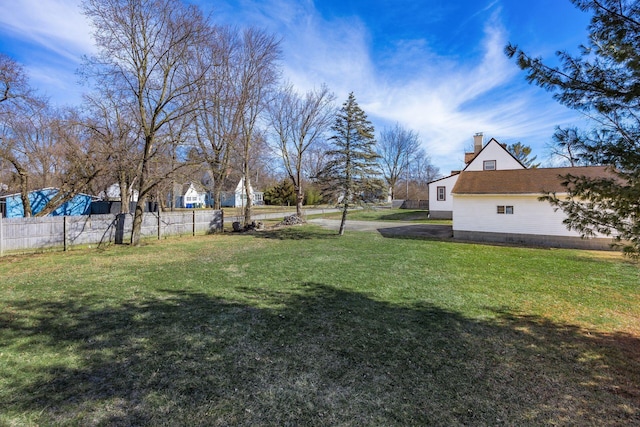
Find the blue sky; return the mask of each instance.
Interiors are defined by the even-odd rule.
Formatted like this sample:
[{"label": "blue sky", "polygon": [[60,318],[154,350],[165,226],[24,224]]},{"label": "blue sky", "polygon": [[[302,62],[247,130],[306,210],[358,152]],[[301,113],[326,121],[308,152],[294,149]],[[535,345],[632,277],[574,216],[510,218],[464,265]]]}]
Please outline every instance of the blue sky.
[{"label": "blue sky", "polygon": [[[252,25],[264,28],[282,37],[284,77],[302,91],[327,83],[342,104],[351,90],[378,130],[396,123],[418,132],[427,152],[443,174],[462,167],[463,152],[471,147],[473,133],[483,132],[487,141],[491,136],[504,143],[522,142],[532,147],[539,160],[545,160],[547,147],[556,125],[583,125],[584,118],[556,103],[550,94],[526,83],[523,72],[502,53],[507,42],[516,43],[530,53],[552,61],[557,50],[575,50],[586,39],[589,16],[576,9],[569,0],[360,0],[192,0],[212,16],[214,22],[239,26]],[[57,103],[78,104],[83,89],[77,83],[75,72],[83,56],[94,51],[88,23],[80,12],[78,0],[2,0],[0,4],[0,50],[25,66],[33,86]]]}]

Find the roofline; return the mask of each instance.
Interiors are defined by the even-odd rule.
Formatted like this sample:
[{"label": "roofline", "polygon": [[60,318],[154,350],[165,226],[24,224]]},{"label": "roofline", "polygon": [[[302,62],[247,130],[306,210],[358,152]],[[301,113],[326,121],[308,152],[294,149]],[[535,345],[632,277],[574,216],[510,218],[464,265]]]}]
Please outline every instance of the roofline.
[{"label": "roofline", "polygon": [[[28,194],[35,192],[47,190],[52,190],[61,191],[61,189],[54,187],[48,187],[44,188],[38,189],[28,191]],[[20,192],[16,193],[8,194],[0,196],[0,200],[1,199],[17,196],[21,196]],[[99,197],[100,196],[91,195],[86,193],[78,192],[80,193],[75,193],[75,196],[80,195],[88,196],[89,197],[93,199],[98,199]]]},{"label": "roofline", "polygon": [[428,182],[427,185],[446,179],[451,178],[451,177],[459,175],[462,172],[460,171],[456,172],[458,173],[451,174],[447,176]]},{"label": "roofline", "polygon": [[[452,190],[451,194],[471,196],[504,196],[517,195],[521,196],[534,195],[540,196],[548,193],[543,191],[535,192],[516,192],[494,193],[481,193],[475,192],[471,193],[465,192],[453,192]],[[555,194],[560,195],[567,195],[567,192],[555,192]]]},{"label": "roofline", "polygon": [[462,171],[462,172],[466,171],[466,170],[470,165],[484,150],[491,142],[492,141],[494,141],[517,162],[525,169],[529,169],[519,160],[507,149],[506,145],[504,146],[496,139],[492,137],[482,148],[474,157],[471,161],[465,165],[465,167]]}]

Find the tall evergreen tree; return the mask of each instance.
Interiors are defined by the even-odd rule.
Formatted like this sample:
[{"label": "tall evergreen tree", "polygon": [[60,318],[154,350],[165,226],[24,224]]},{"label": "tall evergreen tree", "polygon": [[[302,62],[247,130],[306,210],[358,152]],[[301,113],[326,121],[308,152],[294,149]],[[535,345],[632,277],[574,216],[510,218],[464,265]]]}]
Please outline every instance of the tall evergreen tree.
[{"label": "tall evergreen tree", "polygon": [[342,208],[342,216],[339,234],[343,236],[345,227],[347,214],[349,207],[354,206],[362,194],[375,188],[380,181],[376,179],[379,174],[377,167],[378,156],[375,151],[375,145],[374,128],[364,112],[357,103],[354,94],[350,93],[347,100],[337,114],[335,123],[331,128],[334,134],[329,140],[333,147],[326,152],[330,159],[321,171],[318,176],[323,188],[339,195]]},{"label": "tall evergreen tree", "polygon": [[561,199],[550,193],[544,198],[567,214],[566,226],[581,232],[583,236],[592,236],[597,232],[613,236],[628,243],[623,244],[626,254],[640,256],[640,3],[635,0],[572,0],[575,6],[584,11],[593,13],[589,27],[589,39],[587,45],[581,47],[581,54],[574,56],[566,52],[559,52],[560,65],[556,67],[546,65],[541,58],[531,58],[515,45],[508,45],[505,50],[509,57],[515,57],[519,66],[527,72],[527,80],[553,92],[559,102],[592,117],[597,126],[584,134],[582,159],[588,164],[610,164],[611,177],[593,178],[569,175],[564,176],[568,197]]}]

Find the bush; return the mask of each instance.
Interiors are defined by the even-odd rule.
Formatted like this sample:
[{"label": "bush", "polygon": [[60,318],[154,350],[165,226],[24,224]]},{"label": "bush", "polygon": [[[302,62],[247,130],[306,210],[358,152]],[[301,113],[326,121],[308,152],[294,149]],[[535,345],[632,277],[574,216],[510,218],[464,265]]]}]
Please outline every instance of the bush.
[{"label": "bush", "polygon": [[278,184],[266,189],[264,193],[264,200],[265,204],[270,205],[295,205],[296,201],[295,190],[292,183],[287,178]]}]

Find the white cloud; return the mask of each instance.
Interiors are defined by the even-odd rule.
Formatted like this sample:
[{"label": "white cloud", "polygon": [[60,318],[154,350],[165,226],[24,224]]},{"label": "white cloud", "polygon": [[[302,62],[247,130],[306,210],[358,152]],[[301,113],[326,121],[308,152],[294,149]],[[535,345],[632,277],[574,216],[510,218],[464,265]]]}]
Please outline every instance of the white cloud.
[{"label": "white cloud", "polygon": [[81,12],[79,0],[22,0],[20,1],[8,1],[0,3],[0,23],[3,31],[18,39],[42,46],[69,60],[77,62],[83,54],[91,53],[94,49],[90,34],[90,27],[87,20]]},{"label": "white cloud", "polygon": [[325,82],[337,94],[340,104],[352,90],[362,107],[379,127],[396,122],[418,131],[435,165],[441,167],[443,173],[462,167],[464,151],[471,142],[474,132],[483,131],[487,137],[495,137],[503,142],[521,141],[534,146],[539,143],[541,149],[552,133],[553,126],[567,120],[568,113],[538,89],[524,84],[516,65],[504,55],[503,49],[507,42],[507,33],[500,21],[499,9],[485,22],[484,35],[475,50],[482,53],[476,58],[455,58],[440,56],[430,49],[429,41],[424,39],[393,41],[394,51],[383,53],[384,63],[374,61],[372,51],[372,36],[365,24],[356,17],[329,20],[321,17],[310,0],[302,3],[283,0],[252,3],[252,24],[266,26],[282,35],[285,60],[284,66],[285,76],[302,92]]}]

